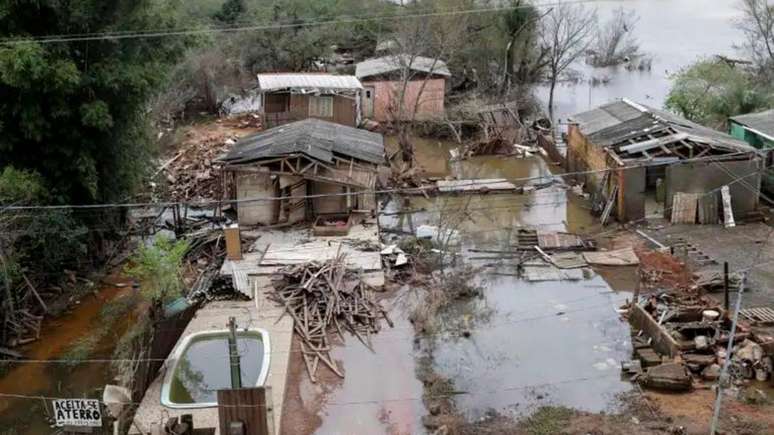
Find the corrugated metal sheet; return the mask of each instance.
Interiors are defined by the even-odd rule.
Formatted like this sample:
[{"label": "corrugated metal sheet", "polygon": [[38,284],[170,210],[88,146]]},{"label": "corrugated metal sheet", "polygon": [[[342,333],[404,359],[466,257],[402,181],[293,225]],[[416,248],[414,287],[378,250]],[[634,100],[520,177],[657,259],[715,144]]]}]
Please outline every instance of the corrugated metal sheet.
[{"label": "corrugated metal sheet", "polygon": [[384,147],[383,138],[381,134],[316,119],[306,119],[270,129],[241,139],[229,153],[220,160],[231,163],[246,163],[251,161],[274,157],[280,157],[291,154],[302,153],[314,159],[328,163],[332,162],[334,153],[377,164],[384,164]]},{"label": "corrugated metal sheet", "polygon": [[356,65],[356,77],[360,79],[373,76],[399,71],[407,67],[411,70],[443,76],[450,77],[451,73],[444,61],[420,56],[412,57],[406,54],[397,56],[387,56],[371,59],[361,62]]},{"label": "corrugated metal sheet", "polygon": [[612,102],[591,110],[574,115],[570,119],[578,124],[580,130],[592,143],[604,147],[625,144],[628,140],[660,132],[667,131],[671,134],[678,133],[685,133],[691,136],[689,140],[706,143],[718,148],[726,149],[732,152],[750,152],[756,150],[744,142],[736,139],[725,133],[702,126],[669,112],[638,104],[624,99]]},{"label": "corrugated metal sheet", "polygon": [[276,74],[258,74],[257,76],[259,89],[263,91],[269,91],[289,89],[297,89],[305,91],[312,92],[323,90],[333,91],[340,90],[358,90],[363,88],[357,77],[349,75],[313,74],[283,73]]},{"label": "corrugated metal sheet", "polygon": [[731,120],[739,124],[746,126],[770,137],[774,138],[774,109],[767,111],[731,117]]},{"label": "corrugated metal sheet", "polygon": [[583,248],[583,239],[575,234],[551,232],[538,232],[538,245],[543,249],[564,249]]}]

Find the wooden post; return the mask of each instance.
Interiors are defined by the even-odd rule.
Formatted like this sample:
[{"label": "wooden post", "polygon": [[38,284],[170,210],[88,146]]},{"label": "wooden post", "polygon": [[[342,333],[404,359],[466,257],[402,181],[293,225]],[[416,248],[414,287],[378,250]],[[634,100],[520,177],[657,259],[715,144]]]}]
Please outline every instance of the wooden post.
[{"label": "wooden post", "polygon": [[242,426],[244,435],[274,435],[271,396],[271,387],[256,387],[239,389],[221,390],[217,391],[219,427],[220,433],[226,435],[231,433],[229,429],[233,425]]},{"label": "wooden post", "polygon": [[231,373],[231,383],[233,389],[241,389],[241,375],[240,358],[238,352],[237,342],[236,321],[234,317],[230,317],[228,325],[230,333],[228,338],[229,354]]},{"label": "wooden post", "polygon": [[241,241],[240,230],[237,224],[224,229],[226,245],[226,250],[228,260],[242,260]]},{"label": "wooden post", "polygon": [[724,261],[724,308],[727,314],[730,306],[729,287],[729,263]]}]

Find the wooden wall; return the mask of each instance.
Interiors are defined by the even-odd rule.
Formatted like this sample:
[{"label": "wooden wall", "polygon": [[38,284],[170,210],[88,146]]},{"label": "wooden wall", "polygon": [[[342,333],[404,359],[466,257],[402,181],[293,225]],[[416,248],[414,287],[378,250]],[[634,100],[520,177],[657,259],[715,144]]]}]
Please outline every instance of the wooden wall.
[{"label": "wooden wall", "polygon": [[[311,117],[309,113],[309,105],[310,95],[292,94],[285,93],[283,94],[266,94],[266,106],[265,113],[269,114],[274,113],[288,113],[287,120],[289,122],[306,119]],[[351,97],[339,95],[333,96],[333,117],[317,118],[347,126],[357,127],[358,123],[357,102],[357,97]],[[286,109],[284,101],[289,98]]]}]

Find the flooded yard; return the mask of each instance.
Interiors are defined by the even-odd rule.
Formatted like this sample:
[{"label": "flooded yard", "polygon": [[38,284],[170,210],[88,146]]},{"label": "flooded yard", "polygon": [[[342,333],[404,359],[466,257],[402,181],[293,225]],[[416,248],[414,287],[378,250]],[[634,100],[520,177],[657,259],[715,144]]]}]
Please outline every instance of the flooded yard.
[{"label": "flooded yard", "polygon": [[[619,285],[614,289],[596,273],[577,281],[528,282],[513,275],[511,265],[496,254],[486,254],[479,251],[506,249],[513,245],[518,228],[590,233],[598,229],[585,201],[561,187],[550,187],[526,194],[511,194],[394,198],[383,207],[380,225],[386,234],[392,230],[412,232],[421,225],[445,225],[459,233],[459,251],[464,262],[475,267],[494,262],[475,276],[483,291],[482,297],[457,302],[441,313],[441,329],[429,337],[414,338],[414,330],[407,317],[423,291],[410,285],[388,293],[383,301],[397,325],[372,337],[374,352],[369,351],[353,336],[331,353],[346,369],[346,378],[322,397],[320,434],[381,433],[423,433],[422,417],[429,413],[422,401],[423,387],[417,374],[421,358],[431,354],[432,370],[453,382],[455,393],[454,400],[460,413],[471,421],[483,417],[492,411],[519,418],[542,405],[556,404],[595,412],[613,410],[619,405],[616,396],[631,389],[630,383],[620,377],[619,361],[630,357],[629,324],[620,319],[617,309],[631,295],[633,288]],[[522,159],[499,156],[478,157],[450,163],[448,151],[457,144],[427,138],[415,142],[418,163],[437,177],[476,178],[534,178],[532,185],[552,179],[552,169],[540,156]],[[616,275],[635,276],[632,267]],[[470,331],[463,337],[462,327]]]}]

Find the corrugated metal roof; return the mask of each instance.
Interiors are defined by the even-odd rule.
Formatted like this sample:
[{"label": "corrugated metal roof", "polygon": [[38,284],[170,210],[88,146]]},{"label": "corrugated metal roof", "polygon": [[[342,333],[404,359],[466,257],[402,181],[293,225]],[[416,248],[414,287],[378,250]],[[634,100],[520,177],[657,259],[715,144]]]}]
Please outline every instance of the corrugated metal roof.
[{"label": "corrugated metal roof", "polygon": [[452,75],[444,61],[421,56],[412,57],[403,53],[404,55],[388,56],[366,60],[357,64],[355,74],[357,78],[363,78],[385,74],[397,71],[407,67],[412,70],[421,72],[449,77]]},{"label": "corrugated metal roof", "polygon": [[355,76],[347,75],[317,74],[283,73],[278,73],[274,74],[257,74],[259,90],[268,91],[286,89],[325,90],[353,90],[362,89],[362,84]]},{"label": "corrugated metal roof", "polygon": [[716,146],[728,148],[734,151],[754,151],[755,149],[744,142],[736,139],[725,133],[705,127],[676,115],[670,112],[649,107],[622,98],[594,109],[571,116],[570,120],[577,123],[582,133],[593,143],[599,146],[606,147],[623,143],[628,140],[667,130],[691,135],[690,139],[695,141],[700,140]]},{"label": "corrugated metal roof", "polygon": [[774,109],[761,112],[735,116],[730,118],[732,121],[750,128],[770,137],[774,137]]},{"label": "corrugated metal roof", "polygon": [[384,164],[384,145],[382,135],[364,130],[316,119],[306,119],[270,129],[241,139],[229,153],[220,160],[232,163],[245,163],[266,158],[279,157],[291,154],[302,153],[313,159],[329,163],[333,161],[334,154],[338,154],[377,164]]}]

